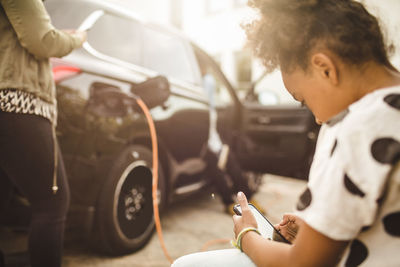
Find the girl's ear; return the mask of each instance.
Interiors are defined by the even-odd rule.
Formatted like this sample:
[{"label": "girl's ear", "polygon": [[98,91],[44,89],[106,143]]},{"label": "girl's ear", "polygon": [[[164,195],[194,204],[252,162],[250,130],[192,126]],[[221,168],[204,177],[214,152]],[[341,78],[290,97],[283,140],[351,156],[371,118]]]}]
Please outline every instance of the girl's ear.
[{"label": "girl's ear", "polygon": [[327,55],[323,53],[317,53],[311,56],[311,65],[314,70],[324,79],[327,79],[333,85],[338,85],[339,81],[338,73],[338,69],[334,63],[334,61]]}]

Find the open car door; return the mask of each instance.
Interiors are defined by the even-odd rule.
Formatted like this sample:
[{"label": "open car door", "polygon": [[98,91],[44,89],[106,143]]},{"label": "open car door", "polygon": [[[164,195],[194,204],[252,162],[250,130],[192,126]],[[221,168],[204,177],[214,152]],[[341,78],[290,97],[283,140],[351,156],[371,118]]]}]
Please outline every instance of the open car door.
[{"label": "open car door", "polygon": [[254,102],[252,103],[244,103],[241,112],[241,121],[237,136],[235,140],[234,148],[237,156],[243,168],[249,170],[260,172],[265,172],[278,175],[294,177],[302,179],[307,179],[315,148],[319,127],[315,122],[312,114],[307,108],[295,106],[264,106]]},{"label": "open car door", "polygon": [[213,59],[211,58],[198,47],[194,47],[196,56],[203,74],[212,75],[214,87],[213,100],[218,119],[218,132],[223,138],[223,142],[229,144],[231,152],[236,154],[238,160],[244,170],[262,173],[267,173],[304,179],[308,179],[308,173],[315,149],[315,145],[319,129],[311,112],[306,108],[298,106],[266,106],[254,101],[241,103],[234,89]]}]

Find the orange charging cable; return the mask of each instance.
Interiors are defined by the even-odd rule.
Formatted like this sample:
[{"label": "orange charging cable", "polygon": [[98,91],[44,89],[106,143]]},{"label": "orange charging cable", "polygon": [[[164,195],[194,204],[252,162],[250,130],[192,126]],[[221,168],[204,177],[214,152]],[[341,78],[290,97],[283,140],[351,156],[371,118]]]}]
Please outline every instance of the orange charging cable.
[{"label": "orange charging cable", "polygon": [[[168,261],[169,261],[172,265],[173,261],[168,252],[163,238],[161,223],[159,213],[157,198],[158,176],[158,163],[159,165],[158,156],[158,152],[157,137],[154,122],[151,115],[149,110],[143,101],[139,98],[135,97],[136,102],[141,108],[147,120],[150,132],[151,137],[152,149],[152,157],[153,161],[152,166],[153,170],[152,191],[153,208],[155,224],[158,237],[161,246],[164,254]],[[201,251],[205,251],[208,247],[212,245],[225,243],[229,243],[231,241],[228,239],[215,239],[217,240],[212,240],[205,243],[201,249]]]},{"label": "orange charging cable", "polygon": [[168,252],[164,242],[161,225],[159,213],[157,197],[158,177],[158,152],[157,137],[154,122],[148,108],[145,104],[140,98],[136,98],[137,103],[142,109],[147,120],[150,131],[152,147],[152,156],[153,161],[152,165],[153,171],[152,190],[152,194],[154,217],[158,237],[165,256],[172,265],[173,261]]}]

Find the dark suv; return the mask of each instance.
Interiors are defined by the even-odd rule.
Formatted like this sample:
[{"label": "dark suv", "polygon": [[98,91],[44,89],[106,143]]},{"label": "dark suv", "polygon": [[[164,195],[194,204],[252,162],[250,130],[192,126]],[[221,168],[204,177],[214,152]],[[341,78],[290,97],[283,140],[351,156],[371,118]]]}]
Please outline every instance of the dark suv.
[{"label": "dark suv", "polygon": [[236,154],[245,172],[260,173],[266,172],[302,178],[306,178],[314,147],[317,128],[309,110],[298,107],[267,107],[254,103],[241,103],[234,90],[217,65],[207,54],[178,33],[146,22],[127,10],[104,2],[91,0],[75,0],[65,1],[47,0],[45,4],[55,26],[62,29],[75,29],[84,24],[91,26],[87,41],[82,48],[61,59],[52,59],[54,77],[56,81],[59,113],[57,134],[63,154],[72,194],[69,226],[83,226],[91,233],[90,239],[104,250],[114,255],[128,253],[140,248],[149,240],[154,228],[151,199],[151,176],[152,156],[150,138],[147,123],[138,107],[127,105],[124,98],[108,92],[133,93],[142,97],[149,106],[157,129],[160,167],[159,174],[158,200],[161,208],[178,196],[199,190],[210,182],[204,178],[207,167],[204,155],[210,129],[209,100],[203,87],[202,75],[205,70],[212,75],[216,84],[215,104],[218,116],[218,131],[230,145],[232,153]]}]

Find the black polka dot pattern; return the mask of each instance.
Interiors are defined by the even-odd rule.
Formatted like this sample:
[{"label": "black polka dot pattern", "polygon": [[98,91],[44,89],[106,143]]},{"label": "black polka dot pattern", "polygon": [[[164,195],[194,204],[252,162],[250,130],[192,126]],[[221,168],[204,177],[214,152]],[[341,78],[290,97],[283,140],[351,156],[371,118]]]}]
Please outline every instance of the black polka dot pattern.
[{"label": "black polka dot pattern", "polygon": [[400,94],[390,94],[384,98],[384,101],[392,107],[400,111]]},{"label": "black polka dot pattern", "polygon": [[332,148],[330,156],[331,155],[332,156],[336,148],[338,140],[337,142],[337,139],[336,139]]},{"label": "black polka dot pattern", "polygon": [[383,223],[385,231],[391,236],[400,237],[400,211],[396,213],[392,213],[388,215],[386,215],[383,219]]},{"label": "black polka dot pattern", "polygon": [[312,201],[312,196],[311,192],[309,188],[307,188],[302,194],[299,199],[298,203],[297,204],[297,210],[301,211],[305,209],[310,206],[310,205]]},{"label": "black polka dot pattern", "polygon": [[367,247],[360,241],[356,239],[352,243],[350,248],[350,252],[345,264],[346,267],[350,267],[359,266],[367,258],[369,253]]},{"label": "black polka dot pattern", "polygon": [[393,165],[398,161],[400,160],[400,142],[394,139],[390,138],[382,138],[374,141],[371,147],[371,152],[374,159],[381,163],[386,164],[393,164]]},{"label": "black polka dot pattern", "polygon": [[345,174],[344,179],[344,183],[345,187],[351,194],[356,195],[362,197],[366,196],[365,195],[365,193],[358,188],[352,181],[348,176],[349,175]]},{"label": "black polka dot pattern", "polygon": [[362,226],[361,232],[366,232],[367,231],[372,227],[370,226],[364,226],[363,228]]}]

